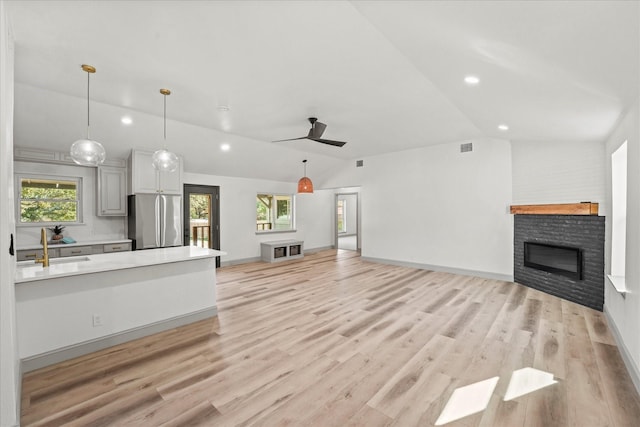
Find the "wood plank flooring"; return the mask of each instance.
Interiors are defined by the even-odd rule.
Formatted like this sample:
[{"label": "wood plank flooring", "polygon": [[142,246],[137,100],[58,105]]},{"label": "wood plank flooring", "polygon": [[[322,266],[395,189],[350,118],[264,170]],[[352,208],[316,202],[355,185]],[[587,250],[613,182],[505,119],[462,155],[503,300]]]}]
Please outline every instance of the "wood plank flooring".
[{"label": "wood plank flooring", "polygon": [[[330,250],[308,255],[302,260],[276,264],[254,263],[218,269],[218,317],[97,352],[25,375],[23,381],[22,426],[368,426],[433,426],[456,389],[498,376],[497,385],[487,392],[487,408],[444,425],[451,426],[581,426],[640,426],[640,400],[627,373],[603,314],[513,283],[365,262],[355,252]],[[552,373],[556,383],[505,402],[504,397],[514,372],[527,367]]]}]

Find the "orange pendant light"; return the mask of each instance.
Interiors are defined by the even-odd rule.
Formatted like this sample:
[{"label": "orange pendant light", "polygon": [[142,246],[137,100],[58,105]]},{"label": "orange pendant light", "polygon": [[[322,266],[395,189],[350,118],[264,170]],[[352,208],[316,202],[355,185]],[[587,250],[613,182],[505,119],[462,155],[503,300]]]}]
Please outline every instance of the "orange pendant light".
[{"label": "orange pendant light", "polygon": [[303,160],[304,168],[304,176],[299,180],[298,185],[298,193],[313,193],[313,184],[311,180],[306,176],[306,165],[307,159]]}]

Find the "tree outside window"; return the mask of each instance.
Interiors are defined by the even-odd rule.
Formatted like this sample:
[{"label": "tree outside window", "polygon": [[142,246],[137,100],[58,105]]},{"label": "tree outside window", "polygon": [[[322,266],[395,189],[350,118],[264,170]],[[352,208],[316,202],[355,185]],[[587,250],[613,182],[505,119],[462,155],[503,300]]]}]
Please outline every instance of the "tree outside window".
[{"label": "tree outside window", "polygon": [[20,223],[27,224],[59,222],[79,222],[80,217],[79,184],[79,179],[68,179],[19,178],[20,188]]}]

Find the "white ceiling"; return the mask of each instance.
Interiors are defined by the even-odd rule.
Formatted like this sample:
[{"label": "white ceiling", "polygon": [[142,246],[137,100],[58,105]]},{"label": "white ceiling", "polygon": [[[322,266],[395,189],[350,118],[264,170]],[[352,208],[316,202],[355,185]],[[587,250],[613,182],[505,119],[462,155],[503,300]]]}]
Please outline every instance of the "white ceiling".
[{"label": "white ceiling", "polygon": [[[608,136],[627,107],[638,97],[640,10],[636,1],[226,1],[6,1],[15,41],[15,144],[66,150],[72,141],[84,136],[86,119],[86,74],[79,68],[84,62],[98,68],[91,78],[91,136],[105,145],[108,156],[125,157],[131,147],[155,149],[162,146],[162,86],[173,90],[167,101],[167,148],[183,155],[188,172],[294,181],[300,176],[302,159],[309,158],[309,175],[330,170],[346,161],[382,153],[447,142],[489,137],[523,141],[602,141]],[[324,138],[349,141],[342,149],[307,141],[270,143],[274,140],[307,135],[309,116],[315,116],[328,125]],[[479,86],[469,87],[462,80],[469,73],[481,78]],[[135,124],[123,127],[119,118],[127,113]],[[231,151],[224,153],[218,149],[221,142],[231,143]],[[510,125],[507,133],[496,129],[501,122]],[[219,111],[221,104],[230,107],[230,112]]]}]

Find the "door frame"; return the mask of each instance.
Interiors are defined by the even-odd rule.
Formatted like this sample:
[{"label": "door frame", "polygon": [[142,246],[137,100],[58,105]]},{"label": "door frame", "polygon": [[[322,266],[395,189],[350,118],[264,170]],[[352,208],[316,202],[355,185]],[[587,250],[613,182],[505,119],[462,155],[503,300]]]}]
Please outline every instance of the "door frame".
[{"label": "door frame", "polygon": [[359,252],[361,251],[361,241],[360,218],[360,192],[341,192],[339,193],[335,193],[334,204],[334,247],[339,250],[339,246],[338,217],[337,208],[338,204],[339,196],[356,195],[356,251]]},{"label": "door frame", "polygon": [[[220,250],[220,202],[219,198],[220,186],[214,186],[191,184],[183,184],[183,195],[184,199],[183,206],[183,236],[184,246],[190,246],[190,214],[189,209],[190,205],[189,198],[189,194],[210,194],[212,203],[211,209],[213,211],[209,213],[211,225],[210,229],[209,240],[213,249]],[[220,257],[216,256],[216,268],[220,268]]]}]

